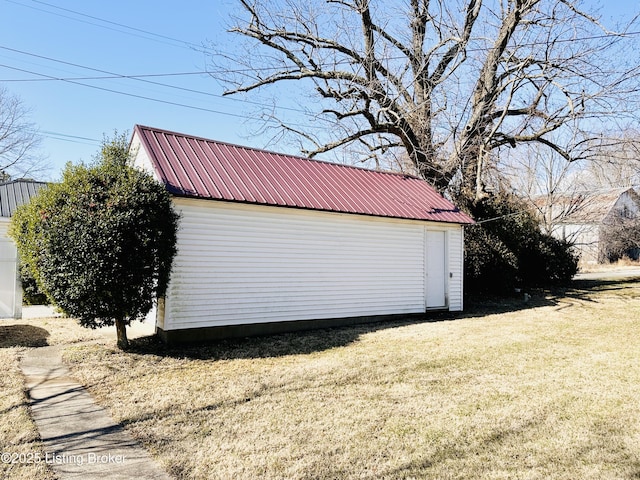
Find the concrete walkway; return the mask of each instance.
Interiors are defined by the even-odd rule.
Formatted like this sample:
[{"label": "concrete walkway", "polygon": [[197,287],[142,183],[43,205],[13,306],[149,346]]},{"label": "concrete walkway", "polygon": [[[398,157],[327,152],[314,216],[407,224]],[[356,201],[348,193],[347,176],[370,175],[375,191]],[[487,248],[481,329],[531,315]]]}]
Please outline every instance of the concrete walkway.
[{"label": "concrete walkway", "polygon": [[144,480],[148,479],[171,480],[170,476],[162,470],[143,448],[111,418],[105,410],[97,405],[86,389],[71,378],[69,370],[63,365],[59,345],[26,350],[20,366],[26,378],[32,414],[44,444],[45,461],[51,465],[59,480],[76,479],[129,479]]}]

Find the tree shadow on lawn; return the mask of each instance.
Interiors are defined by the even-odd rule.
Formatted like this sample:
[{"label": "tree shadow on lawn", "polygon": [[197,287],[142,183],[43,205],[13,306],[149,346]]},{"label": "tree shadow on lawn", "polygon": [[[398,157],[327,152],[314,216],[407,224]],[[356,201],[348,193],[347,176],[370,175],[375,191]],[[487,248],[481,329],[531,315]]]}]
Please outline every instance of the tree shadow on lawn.
[{"label": "tree shadow on lawn", "polygon": [[48,330],[36,326],[19,324],[17,325],[2,325],[0,322],[0,348],[17,347],[40,347],[49,345],[47,339],[50,334]]},{"label": "tree shadow on lawn", "polygon": [[[550,445],[548,451],[528,452],[521,446],[531,442],[543,432],[548,432],[558,420],[554,418],[563,408],[546,405],[532,405],[529,415],[512,415],[509,422],[498,422],[494,425],[486,427],[486,433],[478,432],[480,441],[468,441],[462,432],[459,438],[450,438],[438,443],[434,453],[429,457],[417,457],[387,471],[381,472],[378,476],[388,478],[436,478],[443,465],[458,465],[463,469],[467,463],[468,472],[477,478],[483,477],[503,476],[510,473],[519,478],[517,473],[522,470],[517,463],[505,466],[494,465],[490,462],[482,462],[481,467],[475,467],[477,458],[505,458],[505,452],[512,458],[515,450],[532,459],[553,455],[554,462],[540,466],[537,472],[551,478],[553,473],[570,472],[577,476],[586,468],[593,472],[601,472],[603,477],[607,477],[606,473],[626,474],[623,478],[640,479],[640,460],[636,452],[624,441],[627,430],[625,424],[609,424],[599,425],[596,421],[588,427],[587,431],[565,443],[564,448],[554,453]],[[545,442],[536,444],[542,449]],[[597,457],[593,452],[599,452]]]},{"label": "tree shadow on lawn", "polygon": [[549,298],[557,303],[559,299],[578,300],[584,302],[598,303],[598,299],[593,297],[593,293],[613,294],[622,298],[637,298],[640,296],[637,288],[640,281],[640,277],[626,277],[615,279],[574,279],[569,286],[563,287],[558,287],[549,291]]},{"label": "tree shadow on lawn", "polygon": [[142,337],[130,340],[129,352],[137,354],[146,354],[177,358],[216,360],[263,358],[307,354],[346,346],[356,341],[363,335],[381,330],[428,322],[441,322],[521,311],[545,306],[572,307],[571,300],[594,301],[590,294],[601,292],[623,291],[634,287],[629,284],[630,279],[612,280],[574,280],[570,286],[548,290],[535,290],[528,292],[526,298],[524,293],[507,297],[487,296],[471,296],[465,299],[465,312],[428,312],[424,314],[396,318],[389,320],[336,327],[252,337],[247,337],[213,341],[207,343],[186,345],[170,346],[163,343],[155,336]]}]

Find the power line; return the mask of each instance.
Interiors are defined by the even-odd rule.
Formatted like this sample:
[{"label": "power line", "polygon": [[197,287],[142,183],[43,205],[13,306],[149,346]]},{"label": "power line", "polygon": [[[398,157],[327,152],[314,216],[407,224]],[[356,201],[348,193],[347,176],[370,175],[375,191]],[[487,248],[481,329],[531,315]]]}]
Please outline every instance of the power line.
[{"label": "power line", "polygon": [[18,68],[3,64],[0,64],[1,67],[47,78],[63,81],[67,83],[73,84],[108,92],[146,100],[161,103],[213,113],[241,118],[248,118],[242,115],[219,111],[211,109],[164,100],[158,99],[151,97],[111,89],[88,84],[72,80],[66,80],[62,78],[55,77],[45,74]]},{"label": "power line", "polygon": [[[60,81],[73,83],[74,81],[87,80],[118,79],[130,79],[146,83],[187,92],[228,100],[265,107],[265,105],[259,102],[225,96],[199,90],[192,89],[146,79],[153,76],[185,75],[195,75],[199,73],[204,74],[208,72],[192,72],[168,74],[148,75],[125,75],[91,67],[25,51],[1,45],[0,49],[57,63],[100,73],[106,74],[108,76],[92,77],[54,77],[36,73],[36,75],[42,75],[48,78],[36,79],[40,81]],[[304,110],[291,107],[280,106],[276,107],[281,110],[287,110],[307,114]]]},{"label": "power line", "polygon": [[42,131],[37,131],[37,133],[41,134],[46,137],[58,140],[66,141],[74,143],[89,144],[93,145],[100,144],[100,140],[95,139],[81,136],[66,134],[58,132],[44,130]]},{"label": "power line", "polygon": [[[180,72],[166,73],[144,74],[137,74],[133,75],[119,74],[98,76],[70,77],[65,78],[62,80],[95,80],[118,79],[129,79],[161,77],[191,76],[208,74],[208,71],[198,71],[194,72]],[[12,78],[14,79],[0,79],[0,82],[16,83],[41,82],[56,81],[59,79],[39,78],[26,78],[18,79]]]},{"label": "power line", "polygon": [[64,133],[47,130],[41,130],[37,128],[28,128],[25,130],[39,137],[43,137],[72,143],[76,143],[90,145],[99,145],[101,144],[100,140],[92,138],[75,135],[66,134]]},{"label": "power line", "polygon": [[[74,10],[62,7],[40,0],[32,0],[32,2],[47,6],[47,7],[63,11],[102,22],[122,28],[154,37],[157,41],[162,40],[161,43],[174,42],[191,50],[195,50],[204,53],[212,53],[201,45],[195,43],[142,29],[81,12]],[[640,36],[640,31],[630,31],[632,32],[612,33],[606,33],[575,38],[556,39],[555,42],[560,43],[570,43],[585,40],[595,40],[615,37],[622,38]],[[51,11],[24,4],[15,0],[5,0],[6,2],[41,11],[73,20],[78,21],[103,28],[109,28],[106,26],[55,13]],[[532,47],[544,45],[548,45],[548,42],[542,41],[535,41],[517,45],[523,47]],[[486,51],[487,47],[465,48],[466,52],[477,52]],[[389,57],[390,60],[400,60],[405,59],[405,57]],[[248,69],[246,70],[238,70],[235,72],[240,73],[244,71],[256,71],[256,69]],[[114,30],[132,35],[132,33],[110,28]]]},{"label": "power line", "polygon": [[55,5],[39,0],[31,0],[34,2],[53,8],[96,20],[117,26],[163,39],[172,41],[177,43],[181,43],[196,48],[201,48],[203,46],[179,39],[174,38],[163,34],[160,34],[112,21],[73,10]]},{"label": "power line", "polygon": [[[37,0],[31,0],[35,3],[38,3],[45,6],[102,22],[128,30],[129,32],[120,30],[116,28],[58,13],[31,5],[29,5],[13,0],[5,0],[6,2],[46,13],[75,21],[126,34],[159,42],[165,44],[176,46],[206,53],[206,49],[202,46],[194,43],[134,27],[69,9]],[[148,35],[155,38],[145,37],[139,34]]]},{"label": "power line", "polygon": [[[60,78],[41,73],[15,67],[4,64],[0,64],[0,66],[9,69],[43,77],[63,81],[72,84],[107,92],[164,104],[222,115],[245,119],[252,119],[254,118],[244,115],[226,112],[172,101],[160,99],[143,95],[135,94],[84,83],[77,81]],[[296,123],[289,123],[289,125],[296,126],[303,126],[307,128],[316,128],[321,129],[321,127],[316,127],[312,125],[303,125]],[[275,122],[270,119],[264,119],[265,122]]]}]

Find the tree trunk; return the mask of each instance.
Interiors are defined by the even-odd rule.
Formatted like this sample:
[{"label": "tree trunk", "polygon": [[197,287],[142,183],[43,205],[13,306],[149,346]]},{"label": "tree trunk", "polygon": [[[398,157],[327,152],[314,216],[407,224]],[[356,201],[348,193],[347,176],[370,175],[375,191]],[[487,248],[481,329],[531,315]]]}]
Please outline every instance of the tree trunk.
[{"label": "tree trunk", "polygon": [[117,332],[117,347],[122,350],[126,350],[129,348],[129,344],[126,331],[126,324],[124,319],[116,319],[115,323]]}]

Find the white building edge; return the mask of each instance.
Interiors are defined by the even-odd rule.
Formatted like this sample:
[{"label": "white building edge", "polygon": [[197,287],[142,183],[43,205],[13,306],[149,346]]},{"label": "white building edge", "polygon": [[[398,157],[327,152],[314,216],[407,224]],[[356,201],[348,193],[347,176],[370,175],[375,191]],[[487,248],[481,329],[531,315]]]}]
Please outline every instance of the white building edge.
[{"label": "white building edge", "polygon": [[[359,322],[399,315],[422,314],[430,310],[463,310],[463,224],[471,222],[443,222],[298,208],[174,195],[174,207],[180,215],[177,250],[168,291],[155,313],[157,332],[168,343],[278,332]],[[131,146],[137,166],[150,172],[159,180],[167,183],[167,164],[160,164],[158,146],[145,139],[143,135],[180,135],[136,127]],[[452,218],[469,219],[462,214]],[[174,164],[171,169],[182,168]]]}]

